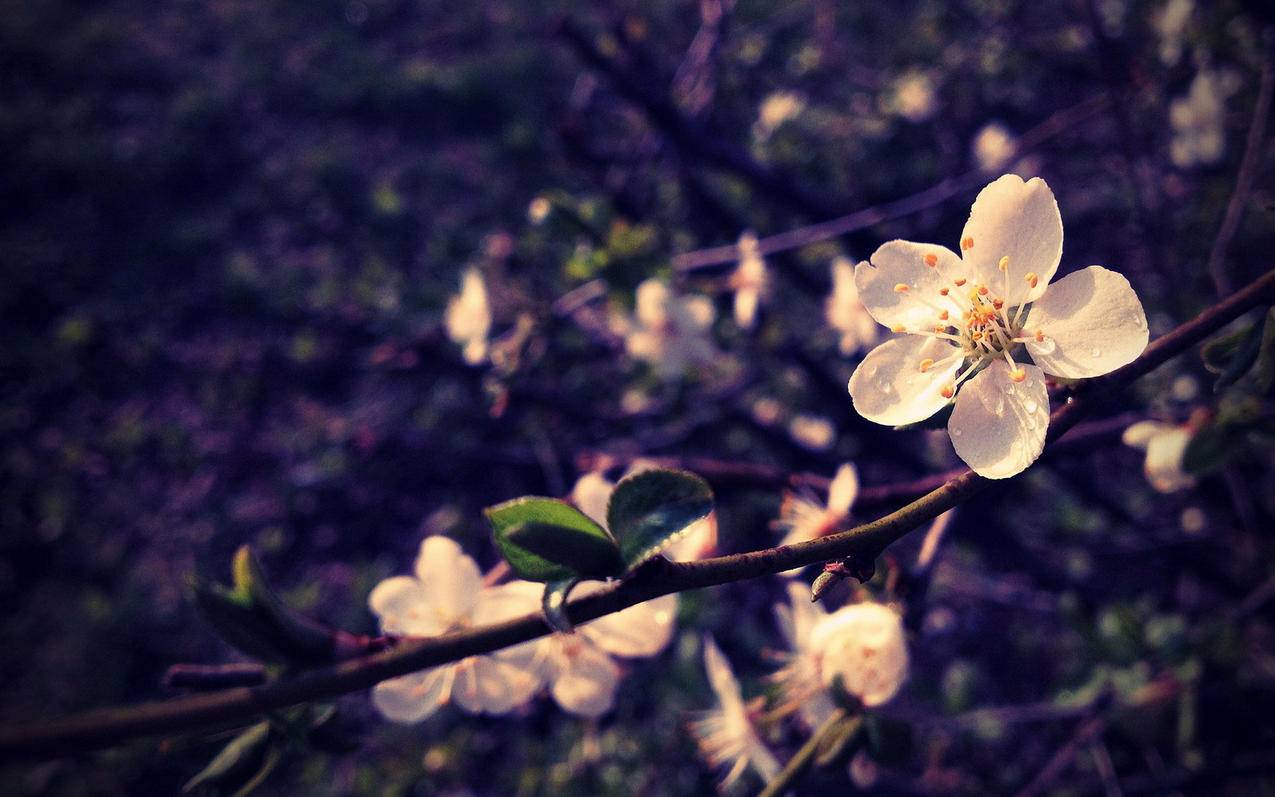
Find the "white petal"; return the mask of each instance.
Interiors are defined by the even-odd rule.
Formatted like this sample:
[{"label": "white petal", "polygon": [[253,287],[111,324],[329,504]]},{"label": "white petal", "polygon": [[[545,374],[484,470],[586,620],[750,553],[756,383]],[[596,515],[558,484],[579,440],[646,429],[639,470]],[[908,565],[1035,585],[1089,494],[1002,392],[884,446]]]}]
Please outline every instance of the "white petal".
[{"label": "white petal", "polygon": [[371,698],[376,709],[389,720],[400,723],[413,723],[421,721],[435,711],[446,700],[445,688],[453,665],[445,665],[381,682],[373,688]]},{"label": "white petal", "polygon": [[666,324],[669,316],[669,306],[671,298],[671,292],[665,283],[657,279],[648,279],[639,285],[636,292],[635,313],[638,322],[646,327],[657,328]]},{"label": "white petal", "polygon": [[1191,434],[1187,429],[1180,427],[1171,427],[1152,437],[1146,450],[1145,472],[1150,484],[1159,492],[1168,493],[1188,488],[1195,483],[1194,478],[1183,470],[1183,458],[1187,447],[1191,439]]},{"label": "white petal", "polygon": [[601,473],[591,472],[580,476],[572,490],[570,496],[571,502],[586,515],[601,525],[605,527],[608,504],[615,485],[607,479]]},{"label": "white petal", "polygon": [[760,297],[759,289],[751,287],[746,287],[738,290],[735,295],[734,304],[734,315],[736,324],[743,329],[751,329],[755,321]]},{"label": "white petal", "polygon": [[448,630],[448,625],[435,609],[430,599],[429,593],[417,579],[405,576],[398,576],[379,582],[368,596],[369,609],[379,617],[383,633],[419,636],[436,636]]},{"label": "white petal", "polygon": [[654,656],[668,644],[674,631],[678,597],[674,594],[659,597],[581,625],[580,632],[595,644],[608,653],[629,658]]},{"label": "white petal", "polygon": [[469,713],[504,714],[529,701],[542,684],[538,674],[491,656],[476,656],[463,660],[455,685],[455,698],[457,705]]},{"label": "white petal", "polygon": [[565,711],[585,717],[600,717],[612,708],[615,691],[620,679],[620,669],[607,654],[594,645],[587,643],[579,646],[570,656],[565,657],[565,667],[558,672],[551,689],[554,699]]},{"label": "white petal", "polygon": [[710,556],[716,550],[717,542],[717,520],[715,514],[710,514],[708,517],[694,523],[686,535],[664,551],[664,556],[673,561],[695,561]]},{"label": "white petal", "polygon": [[[944,385],[952,381],[962,362],[960,350],[947,341],[915,335],[907,335],[886,341],[872,350],[854,371],[849,382],[849,389],[856,411],[867,419],[880,424],[895,426],[924,420],[942,408],[949,401],[940,394]],[[932,359],[935,363],[922,373],[919,366],[923,359]]]},{"label": "white petal", "polygon": [[738,682],[727,660],[710,636],[705,636],[703,642],[703,652],[705,667],[709,682],[725,714],[744,714],[744,706]]},{"label": "white petal", "polygon": [[839,516],[844,516],[848,514],[859,491],[859,480],[857,470],[851,462],[841,465],[830,485],[827,507],[829,511]]},{"label": "white petal", "polygon": [[806,647],[812,629],[827,613],[818,603],[810,601],[810,588],[803,583],[790,580],[787,584],[788,602],[776,605],[776,617],[789,649],[795,652],[800,652]]},{"label": "white petal", "polygon": [[538,611],[544,587],[540,584],[521,580],[514,580],[502,584],[485,588],[478,594],[472,616],[474,625],[485,625],[498,623]]},{"label": "white petal", "polygon": [[[962,235],[962,255],[968,268],[970,278],[988,286],[994,295],[1003,297],[1011,308],[1041,296],[1056,271],[1061,258],[1063,231],[1060,213],[1052,191],[1042,179],[1034,178],[1026,182],[1016,175],[1006,174],[985,187],[976,198]],[[1032,288],[1025,279],[1030,272],[1037,276],[1036,287]],[[1007,270],[1001,273],[999,266],[1000,258],[1009,257]],[[972,239],[973,247],[964,249]]]},{"label": "white petal", "polygon": [[685,333],[694,332],[701,332],[710,327],[716,316],[716,311],[711,300],[703,296],[696,295],[683,298],[678,307],[678,319],[679,325]]},{"label": "white petal", "polygon": [[1099,266],[1091,266],[1066,276],[1051,286],[1032,306],[1025,321],[1027,334],[1033,334],[1038,329],[1044,333],[1044,342],[1029,341],[1026,345],[1033,359],[1046,373],[1066,378],[1085,378],[1108,373],[1136,359],[1148,344],[1148,326],[1141,302],[1124,276]]},{"label": "white petal", "polygon": [[1135,423],[1126,428],[1122,435],[1122,441],[1125,445],[1143,450],[1147,450],[1149,443],[1155,436],[1172,428],[1169,424],[1151,420],[1143,420]]},{"label": "white petal", "polygon": [[[942,246],[894,240],[879,246],[869,262],[862,262],[855,268],[855,283],[859,299],[873,317],[882,325],[892,328],[900,325],[910,330],[931,328],[939,322],[940,309],[959,312],[963,307],[939,294],[940,288],[951,287],[952,281],[964,275],[965,268],[958,256]],[[929,254],[936,258],[936,266],[930,267],[924,261]],[[895,290],[900,286],[906,286],[906,291]]]},{"label": "white petal", "polygon": [[1018,364],[1026,373],[1026,379],[1020,383],[1012,382],[1008,364],[998,359],[961,386],[948,427],[956,453],[978,474],[991,479],[1006,478],[1020,473],[1038,458],[1043,449],[1049,418],[1048,395],[1043,372],[1037,366]]},{"label": "white petal", "polygon": [[474,561],[464,553],[456,542],[448,537],[435,535],[424,538],[415,566],[416,574],[427,594],[429,603],[450,627],[468,619],[472,611],[481,582],[480,572]]}]

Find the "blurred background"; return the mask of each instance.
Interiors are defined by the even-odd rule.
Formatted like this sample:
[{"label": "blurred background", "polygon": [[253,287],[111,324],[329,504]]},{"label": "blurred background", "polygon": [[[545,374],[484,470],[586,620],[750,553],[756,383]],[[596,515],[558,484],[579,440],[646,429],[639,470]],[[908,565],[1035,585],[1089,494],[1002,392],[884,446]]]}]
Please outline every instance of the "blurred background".
[{"label": "blurred background", "polygon": [[[1154,338],[1271,267],[1274,159],[1254,113],[1266,68],[1268,114],[1272,12],[1265,3],[1117,0],[862,3],[705,0],[604,4],[371,0],[6,3],[0,16],[0,719],[6,723],[158,697],[169,664],[237,660],[192,608],[190,578],[228,579],[231,552],[249,542],[294,607],[358,634],[377,631],[365,598],[377,580],[409,570],[423,534],[450,533],[486,568],[497,561],[480,508],[522,494],[566,495],[580,473],[646,456],[758,464],[762,478],[701,469],[718,490],[721,552],[771,546],[787,473],[827,476],[854,460],[867,487],[914,480],[959,465],[941,431],[893,431],[857,417],[844,387],[863,350],[844,351],[824,315],[835,257],[859,260],[893,237],[955,245],[977,189],[1005,171],[1045,178],[1057,195],[1066,232],[1062,272],[1097,262],[1126,274],[1145,304]],[[1077,749],[1042,794],[1275,792],[1275,649],[1271,449],[1233,435],[1189,488],[1159,494],[1142,475],[1143,452],[1119,443],[1124,422],[1226,415],[1197,353],[1172,361],[1106,409],[1109,433],[973,501],[957,514],[913,627],[911,682],[887,711],[907,733],[857,781],[889,794],[1014,793],[1071,743]],[[698,650],[703,632],[718,638],[750,695],[764,694],[782,585],[777,577],[682,596],[678,636],[659,658],[631,663],[614,711],[599,722],[577,720],[543,701],[509,718],[474,718],[449,709],[414,727],[382,722],[359,693],[339,703],[356,749],[296,751],[258,794],[700,794],[716,787],[684,729],[690,712],[711,707]],[[7,794],[175,794],[227,738],[191,735],[3,772]],[[638,284],[652,276],[715,301],[711,362],[669,375],[625,353],[623,328]],[[838,218],[837,236],[812,232],[767,257],[772,285],[752,331],[731,318],[733,248],[745,230],[766,237]],[[445,331],[444,313],[467,268],[483,275],[492,317],[490,357],[472,366]],[[1102,709],[1167,681],[1174,697],[1109,716]],[[848,793],[845,768],[811,775],[808,793]],[[910,563],[918,540],[908,539],[895,556]]]}]

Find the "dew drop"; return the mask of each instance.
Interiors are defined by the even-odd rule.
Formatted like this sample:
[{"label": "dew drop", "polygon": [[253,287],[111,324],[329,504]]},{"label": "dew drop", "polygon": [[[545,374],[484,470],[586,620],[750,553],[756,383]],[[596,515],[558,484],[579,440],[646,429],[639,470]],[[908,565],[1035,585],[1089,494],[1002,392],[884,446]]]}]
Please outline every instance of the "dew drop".
[{"label": "dew drop", "polygon": [[1039,406],[1035,400],[1029,399],[1024,400],[1024,409],[1028,414],[1035,414]]},{"label": "dew drop", "polygon": [[963,433],[961,429],[954,429],[950,431],[953,437],[960,437]]},{"label": "dew drop", "polygon": [[1100,349],[1095,347],[1091,351],[1091,355],[1094,359],[1100,357],[1102,353]]}]

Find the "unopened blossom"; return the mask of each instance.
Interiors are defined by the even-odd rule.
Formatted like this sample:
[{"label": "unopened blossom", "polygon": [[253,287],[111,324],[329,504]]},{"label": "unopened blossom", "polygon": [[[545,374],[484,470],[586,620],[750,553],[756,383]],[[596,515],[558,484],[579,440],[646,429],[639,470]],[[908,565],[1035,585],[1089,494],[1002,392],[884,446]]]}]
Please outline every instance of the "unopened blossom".
[{"label": "unopened blossom", "polygon": [[1144,469],[1148,482],[1159,492],[1168,493],[1186,489],[1195,484],[1195,479],[1184,470],[1183,462],[1185,453],[1192,437],[1191,429],[1187,426],[1148,420],[1133,424],[1124,431],[1122,439],[1125,444],[1146,452]]},{"label": "unopened blossom", "polygon": [[[599,717],[612,709],[616,690],[621,680],[621,669],[613,657],[640,658],[654,656],[666,647],[673,634],[678,599],[672,593],[583,624],[570,633],[555,633],[536,642],[535,670],[547,685],[554,699],[563,710],[583,717]],[[587,582],[574,589],[575,596],[586,595],[602,587],[601,582]]]},{"label": "unopened blossom", "polygon": [[864,304],[878,322],[901,334],[875,348],[854,371],[848,386],[856,409],[865,418],[891,427],[914,423],[934,415],[956,397],[948,428],[956,453],[975,471],[986,478],[1006,478],[1025,470],[1042,452],[1049,419],[1046,374],[1071,380],[1105,374],[1138,358],[1149,342],[1145,311],[1126,278],[1095,264],[1050,284],[1061,259],[1063,232],[1058,206],[1048,185],[1038,177],[1026,182],[1012,173],[995,180],[979,193],[960,239],[960,256],[943,246],[897,240],[886,243],[856,269],[856,284]]},{"label": "unopened blossom", "polygon": [[785,545],[816,539],[829,533],[845,522],[859,490],[859,480],[856,467],[851,463],[845,463],[838,470],[830,484],[827,503],[821,503],[808,492],[786,492],[781,505],[780,516],[775,525],[787,532],[780,544]]},{"label": "unopened blossom", "polygon": [[450,339],[462,347],[462,353],[466,362],[475,366],[487,358],[488,338],[492,321],[486,288],[480,273],[475,269],[468,269],[463,274],[461,292],[450,299],[445,315],[445,327]]},{"label": "unopened blossom", "polygon": [[[372,590],[367,602],[379,619],[382,632],[389,634],[431,637],[471,627],[504,621],[537,611],[543,586],[520,580],[484,588],[477,564],[462,552],[457,542],[442,536],[429,536],[423,541],[415,566],[415,576],[396,576],[381,582]],[[382,682],[372,690],[372,703],[388,720],[404,723],[418,722],[433,713],[441,705],[453,701],[468,713],[504,714],[529,701],[542,684],[534,664],[535,643],[526,643],[488,655],[474,656]]]},{"label": "unopened blossom", "polygon": [[1225,153],[1225,100],[1238,88],[1235,75],[1213,69],[1201,69],[1193,80],[1186,95],[1175,99],[1170,103],[1169,118],[1172,131],[1170,154],[1173,163],[1181,168],[1212,165],[1219,162]]},{"label": "unopened blossom", "polygon": [[823,684],[828,687],[839,681],[841,689],[859,699],[864,706],[871,707],[885,703],[896,695],[907,675],[908,656],[901,618],[897,613],[882,604],[867,602],[846,606],[819,620],[811,630],[808,645]]},{"label": "unopened blossom", "polygon": [[718,354],[709,337],[709,331],[715,317],[715,310],[711,302],[704,296],[676,296],[665,282],[649,278],[637,287],[635,317],[625,330],[626,350],[630,356],[648,363],[662,376],[669,379],[679,377],[690,365],[705,365],[713,361]]},{"label": "unopened blossom", "polygon": [[771,677],[779,689],[779,713],[797,712],[808,729],[819,728],[834,710],[834,702],[821,677],[818,658],[810,643],[815,626],[829,615],[818,603],[810,601],[810,587],[796,581],[788,581],[787,586],[788,601],[777,605],[775,609],[776,620],[786,644],[786,650],[779,655],[784,666]]},{"label": "unopened blossom", "polygon": [[[580,475],[569,496],[572,503],[586,515],[605,528],[607,527],[607,511],[610,499],[616,485],[599,472],[591,472]],[[716,551],[717,535],[716,514],[710,514],[707,518],[697,521],[675,542],[662,553],[669,559],[675,561],[694,561],[711,555]],[[657,463],[637,458],[628,467],[621,479],[658,467]]]},{"label": "unopened blossom", "polygon": [[825,306],[825,315],[828,325],[839,333],[839,346],[841,354],[846,356],[876,343],[880,336],[880,328],[860,301],[854,278],[854,265],[844,257],[838,257],[833,260],[831,268],[833,287]]},{"label": "unopened blossom", "polygon": [[705,667],[710,685],[717,699],[717,707],[703,713],[690,723],[690,730],[697,742],[703,756],[712,768],[727,770],[721,783],[723,789],[733,785],[750,766],[765,780],[770,781],[779,774],[780,766],[774,756],[757,735],[736,679],[728,662],[711,638],[706,637],[703,642]]},{"label": "unopened blossom", "polygon": [[769,286],[769,278],[768,271],[760,251],[757,237],[752,231],[743,233],[738,242],[740,260],[729,281],[730,287],[735,291],[734,302],[734,317],[737,325],[746,330],[751,329],[755,323],[758,309],[765,296]]},{"label": "unopened blossom", "polygon": [[993,174],[1001,170],[1012,160],[1017,148],[1017,142],[1009,129],[999,122],[991,122],[983,127],[975,136],[971,147],[974,158],[980,170]]}]

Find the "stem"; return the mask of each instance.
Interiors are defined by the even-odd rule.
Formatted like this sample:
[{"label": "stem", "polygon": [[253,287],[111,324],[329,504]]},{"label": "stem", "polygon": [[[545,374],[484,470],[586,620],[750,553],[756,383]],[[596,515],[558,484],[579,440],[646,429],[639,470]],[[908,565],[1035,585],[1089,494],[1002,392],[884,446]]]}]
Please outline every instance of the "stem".
[{"label": "stem", "polygon": [[[532,614],[514,620],[425,639],[405,638],[389,649],[266,684],[131,706],[93,710],[69,717],[0,728],[0,761],[54,758],[115,746],[132,739],[159,734],[188,731],[222,723],[243,722],[274,710],[365,689],[387,679],[507,647],[550,633],[542,615]],[[850,556],[875,556],[900,537],[993,484],[965,469],[923,497],[879,519],[824,538],[796,544],[685,563],[655,559],[612,589],[572,600],[566,610],[575,625],[668,594],[777,573],[798,567]],[[1275,300],[1274,270],[1152,343],[1137,360],[1107,375],[1091,380],[1052,415],[1047,446],[1051,449],[1059,437],[1123,388],[1249,310]]]},{"label": "stem", "polygon": [[815,733],[810,736],[798,751],[794,754],[776,777],[766,784],[765,788],[759,793],[758,797],[778,797],[793,787],[811,766],[819,749],[825,735],[829,732],[848,714],[843,708],[836,708]]}]

